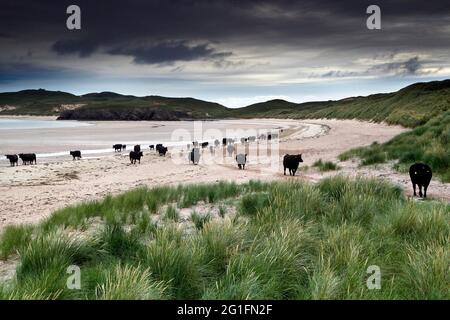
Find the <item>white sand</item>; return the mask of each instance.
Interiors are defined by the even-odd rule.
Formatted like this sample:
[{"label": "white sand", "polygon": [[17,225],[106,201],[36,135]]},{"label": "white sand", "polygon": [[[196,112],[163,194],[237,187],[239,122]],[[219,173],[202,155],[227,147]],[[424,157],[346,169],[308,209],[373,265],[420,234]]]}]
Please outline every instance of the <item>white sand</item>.
[{"label": "white sand", "polygon": [[[216,149],[215,156],[211,158],[209,148],[204,150],[202,159],[210,158],[209,163],[201,163],[195,166],[188,163],[186,152],[180,157],[180,150],[171,149],[167,157],[160,157],[154,152],[144,148],[144,156],[140,165],[131,165],[128,158],[128,152],[121,154],[112,154],[75,161],[71,160],[68,156],[50,159],[38,159],[38,164],[33,166],[8,167],[6,162],[2,162],[0,169],[0,228],[10,224],[27,223],[35,222],[47,216],[56,209],[80,202],[102,198],[108,194],[116,194],[140,185],[155,186],[185,183],[213,182],[221,180],[243,182],[253,179],[270,180],[291,178],[283,176],[281,162],[273,168],[264,163],[268,158],[256,153],[257,143],[252,143],[247,151],[251,154],[245,171],[239,170],[231,157],[226,157],[226,163],[222,163],[223,158],[222,147]],[[306,165],[310,165],[319,158],[336,161],[337,155],[351,148],[368,145],[375,141],[384,142],[406,130],[400,127],[349,120],[311,120],[305,121],[283,120],[239,120],[244,127],[254,121],[261,126],[269,124],[285,128],[280,138],[279,154],[271,153],[272,159],[281,159],[285,153],[302,153]],[[408,194],[411,193],[408,176],[395,173],[389,167],[380,170],[368,169],[358,169],[354,162],[339,163],[344,169],[326,175],[341,173],[351,175],[380,176],[398,183],[406,188]],[[429,191],[429,197],[443,198],[450,200],[450,185],[433,182]],[[324,175],[312,169],[305,173],[301,172],[293,179],[305,179],[316,182]],[[133,126],[140,127],[139,123],[121,123],[123,130],[132,130]],[[245,147],[238,144],[238,152],[245,152]],[[76,130],[91,130],[88,128],[79,128]]]}]

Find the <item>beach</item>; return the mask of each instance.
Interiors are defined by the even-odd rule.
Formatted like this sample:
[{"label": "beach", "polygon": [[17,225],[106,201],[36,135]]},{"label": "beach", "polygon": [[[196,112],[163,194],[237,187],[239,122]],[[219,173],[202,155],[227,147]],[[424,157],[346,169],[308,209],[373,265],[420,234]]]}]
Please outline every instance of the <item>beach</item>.
[{"label": "beach", "polygon": [[[185,141],[164,142],[169,146],[169,153],[163,158],[142,143],[162,141],[172,130],[183,129],[194,132],[193,123],[169,122],[107,122],[69,128],[47,129],[27,129],[20,132],[0,132],[2,140],[2,155],[6,151],[32,150],[49,156],[38,158],[37,165],[10,167],[6,160],[0,161],[0,228],[11,224],[32,223],[47,217],[55,210],[84,201],[97,200],[109,194],[116,194],[140,186],[154,186],[214,182],[224,180],[240,183],[252,180],[302,179],[316,182],[326,176],[338,174],[382,177],[400,185],[411,194],[409,177],[395,172],[388,165],[375,168],[358,168],[356,161],[339,162],[340,170],[323,174],[312,168],[304,172],[300,170],[294,178],[283,175],[281,160],[284,154],[302,154],[304,162],[301,167],[310,166],[318,159],[336,161],[339,154],[351,148],[369,145],[375,141],[382,143],[407,130],[401,127],[351,120],[296,120],[254,119],[202,123],[202,133],[212,129],[247,129],[255,131],[279,129],[280,137],[275,141],[259,141],[250,143],[246,146],[240,143],[236,143],[238,153],[249,152],[249,157],[245,170],[238,169],[233,157],[229,157],[220,144],[212,153],[209,147],[202,150],[202,161],[197,165],[189,164]],[[141,143],[144,153],[141,164],[130,164],[128,152],[114,152],[110,146],[112,141],[131,144]],[[449,200],[450,185],[432,181],[428,196]],[[75,146],[96,151],[78,161],[73,161],[68,152],[63,155],[61,150],[68,150]],[[159,129],[160,136],[150,135],[151,129]],[[94,150],[109,150],[104,152]]]}]

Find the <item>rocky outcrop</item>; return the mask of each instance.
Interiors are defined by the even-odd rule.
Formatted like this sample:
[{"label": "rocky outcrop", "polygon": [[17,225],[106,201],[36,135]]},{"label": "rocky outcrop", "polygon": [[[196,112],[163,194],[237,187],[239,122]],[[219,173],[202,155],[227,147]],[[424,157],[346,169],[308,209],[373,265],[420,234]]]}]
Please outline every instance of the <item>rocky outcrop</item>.
[{"label": "rocky outcrop", "polygon": [[68,110],[63,110],[57,120],[85,120],[98,121],[121,120],[133,121],[146,120],[167,121],[184,120],[193,119],[193,117],[187,113],[178,111],[171,111],[158,108],[135,108],[131,109],[113,108],[100,109],[92,108],[78,108],[80,109]]}]

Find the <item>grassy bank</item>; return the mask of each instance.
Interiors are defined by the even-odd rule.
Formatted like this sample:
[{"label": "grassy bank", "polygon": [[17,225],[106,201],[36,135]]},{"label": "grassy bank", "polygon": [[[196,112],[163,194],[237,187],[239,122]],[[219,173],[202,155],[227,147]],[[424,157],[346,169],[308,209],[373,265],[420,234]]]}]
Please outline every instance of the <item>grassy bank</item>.
[{"label": "grassy bank", "polygon": [[[7,227],[0,239],[1,259],[18,261],[15,278],[0,285],[0,299],[296,299],[449,299],[449,268],[450,206],[435,202],[416,202],[406,200],[398,187],[376,180],[352,180],[336,177],[324,180],[316,185],[299,182],[252,182],[245,184],[223,183],[174,187],[141,188],[116,196],[59,210],[38,225]],[[370,290],[366,287],[367,269],[371,264],[381,267],[381,290]],[[66,286],[68,265],[78,265],[81,270],[81,290],[69,290]]]},{"label": "grassy bank", "polygon": [[404,88],[396,92],[381,94],[375,94],[364,97],[352,97],[335,101],[321,101],[296,104],[280,100],[274,100],[256,104],[243,108],[233,110],[236,116],[243,117],[293,118],[298,119],[324,118],[333,119],[355,119],[378,122],[385,122],[413,128],[424,124],[429,120],[450,110],[450,80],[417,83]]},{"label": "grassy bank", "polygon": [[379,163],[383,163],[389,160],[398,160],[396,167],[399,171],[406,172],[411,164],[418,162],[424,162],[428,164],[436,175],[444,182],[450,182],[450,111],[447,112],[430,120],[425,124],[395,137],[388,142],[380,145],[375,143],[368,147],[363,147],[350,150],[340,155],[340,160],[344,161],[354,157],[360,157],[362,165],[370,165]]}]

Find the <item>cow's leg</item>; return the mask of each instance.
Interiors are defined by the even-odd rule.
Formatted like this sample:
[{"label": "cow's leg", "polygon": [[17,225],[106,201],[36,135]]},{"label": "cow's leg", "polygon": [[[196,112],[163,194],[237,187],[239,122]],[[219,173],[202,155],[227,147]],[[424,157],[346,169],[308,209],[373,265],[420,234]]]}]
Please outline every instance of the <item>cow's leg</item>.
[{"label": "cow's leg", "polygon": [[284,175],[286,175],[286,167],[284,167]]},{"label": "cow's leg", "polygon": [[422,197],[423,196],[422,191],[422,186],[423,185],[419,184],[419,196]]},{"label": "cow's leg", "polygon": [[293,175],[294,177],[297,169],[293,169]]},{"label": "cow's leg", "polygon": [[245,170],[245,163],[243,166],[243,170]]},{"label": "cow's leg", "polygon": [[413,192],[414,190],[413,195],[416,196],[417,196],[416,191],[416,185],[417,184],[413,183]]},{"label": "cow's leg", "polygon": [[428,197],[427,196],[427,191],[428,185],[424,185],[424,198]]}]

